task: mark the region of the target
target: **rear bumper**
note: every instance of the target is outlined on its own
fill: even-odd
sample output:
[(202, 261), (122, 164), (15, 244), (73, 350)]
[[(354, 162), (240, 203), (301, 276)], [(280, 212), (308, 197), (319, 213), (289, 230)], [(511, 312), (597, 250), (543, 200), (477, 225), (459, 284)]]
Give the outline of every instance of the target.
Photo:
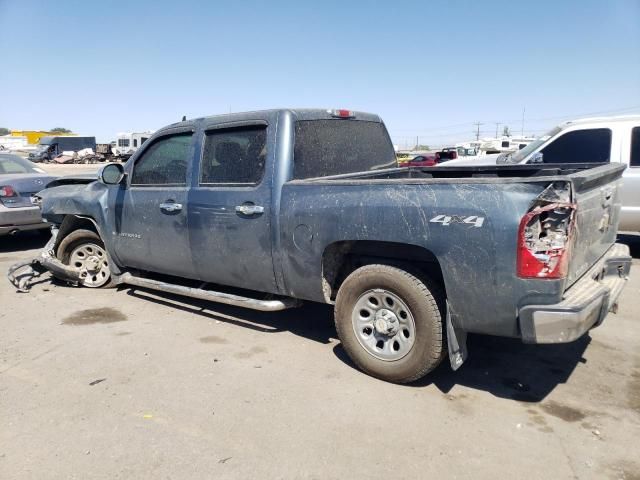
[(564, 343), (573, 341), (580, 337), (590, 329), (601, 324), (609, 311), (617, 308), (617, 299), (626, 283), (632, 261), (628, 246), (621, 244), (614, 244), (598, 262), (581, 278), (564, 293), (563, 299), (560, 303), (548, 305), (528, 305), (519, 309), (519, 319), (522, 337), (524, 343)]
[(0, 206), (0, 236), (21, 231), (35, 230), (40, 229), (47, 228), (51, 225), (42, 219), (40, 208), (36, 206), (8, 208), (4, 206)]

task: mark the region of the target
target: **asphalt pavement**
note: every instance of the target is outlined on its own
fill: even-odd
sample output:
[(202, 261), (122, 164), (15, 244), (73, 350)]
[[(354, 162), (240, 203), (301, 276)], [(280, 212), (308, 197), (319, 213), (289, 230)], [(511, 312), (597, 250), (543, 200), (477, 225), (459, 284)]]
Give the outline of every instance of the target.
[[(622, 237), (630, 244), (636, 259), (617, 314), (610, 314), (603, 325), (572, 344), (533, 346), (511, 339), (469, 336), (469, 361), (456, 373), (445, 362), (431, 375), (411, 386), (397, 386), (368, 377), (354, 368), (337, 341), (330, 306), (314, 304), (279, 313), (262, 313), (129, 288), (94, 290), (55, 285), (46, 274), (29, 293), (18, 294), (6, 280), (0, 280), (0, 479), (189, 478), (378, 479), (427, 478), (640, 479), (640, 321), (640, 237)], [(0, 238), (0, 271), (37, 253), (46, 240), (39, 234)]]

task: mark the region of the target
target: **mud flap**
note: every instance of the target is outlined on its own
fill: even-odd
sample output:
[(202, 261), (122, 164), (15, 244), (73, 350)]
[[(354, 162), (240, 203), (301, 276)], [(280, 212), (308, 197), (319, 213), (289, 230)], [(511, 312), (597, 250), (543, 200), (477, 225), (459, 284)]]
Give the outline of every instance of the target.
[(454, 327), (451, 316), (451, 310), (448, 300), (446, 304), (447, 309), (446, 316), (446, 326), (448, 351), (451, 368), (455, 371), (461, 366), (467, 358), (468, 354), (466, 344), (467, 333), (464, 330)]

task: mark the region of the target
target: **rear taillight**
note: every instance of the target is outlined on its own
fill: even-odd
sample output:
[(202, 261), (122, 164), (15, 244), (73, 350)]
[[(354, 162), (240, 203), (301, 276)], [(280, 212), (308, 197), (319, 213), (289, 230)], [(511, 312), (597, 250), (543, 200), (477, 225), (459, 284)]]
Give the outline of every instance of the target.
[(575, 210), (575, 205), (554, 203), (543, 207), (537, 207), (525, 215), (521, 220), (518, 235), (517, 266), (517, 275), (522, 278), (532, 278), (555, 279), (563, 278), (567, 275), (571, 244), (573, 237)]
[(4, 186), (0, 186), (0, 198), (5, 198), (14, 197), (18, 196), (18, 195), (16, 191), (12, 186), (6, 185)]

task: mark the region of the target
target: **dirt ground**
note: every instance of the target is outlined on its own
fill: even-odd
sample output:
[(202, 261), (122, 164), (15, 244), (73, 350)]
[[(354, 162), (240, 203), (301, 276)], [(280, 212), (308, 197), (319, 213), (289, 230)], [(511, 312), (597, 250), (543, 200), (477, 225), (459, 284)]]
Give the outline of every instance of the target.
[[(282, 478), (286, 479), (415, 478), (640, 479), (640, 260), (636, 260), (617, 315), (610, 314), (604, 324), (571, 345), (529, 346), (516, 340), (470, 336), (468, 362), (455, 374), (446, 363), (418, 384), (399, 386), (378, 381), (355, 370), (337, 341), (330, 307), (312, 304), (282, 313), (261, 313), (125, 288), (99, 291), (54, 285), (46, 278), (27, 294), (17, 294), (7, 281), (0, 280), (0, 479), (138, 478)], [(0, 239), (0, 273), (17, 260), (29, 258), (45, 244), (42, 236), (32, 234)], [(622, 237), (632, 244), (635, 259), (640, 258), (640, 237)]]

